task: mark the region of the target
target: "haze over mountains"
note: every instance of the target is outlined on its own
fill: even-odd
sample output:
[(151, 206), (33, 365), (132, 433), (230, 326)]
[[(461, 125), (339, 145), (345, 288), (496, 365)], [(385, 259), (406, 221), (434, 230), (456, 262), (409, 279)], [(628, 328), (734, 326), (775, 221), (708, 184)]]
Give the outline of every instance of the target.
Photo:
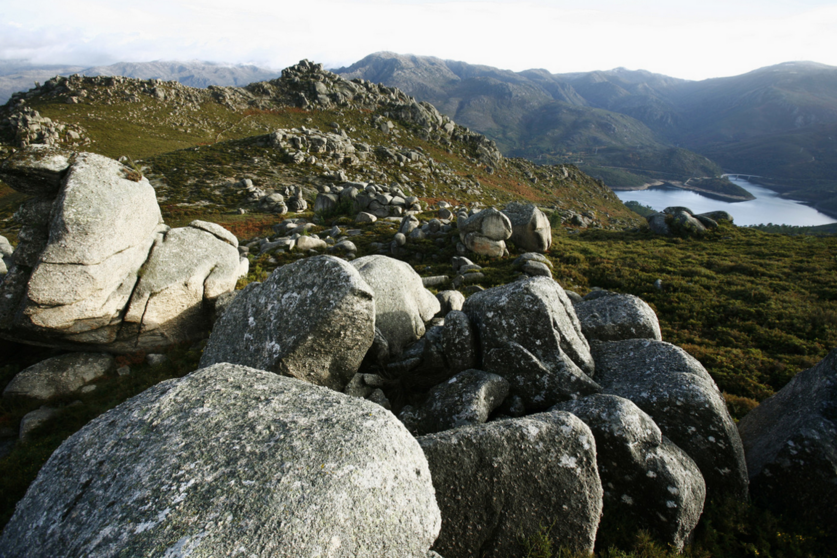
[[(811, 62), (791, 62), (756, 70), (742, 75), (696, 82), (621, 68), (608, 71), (556, 74), (536, 69), (518, 72), (436, 58), (380, 52), (368, 56), (353, 65), (335, 70), (347, 78), (360, 78), (398, 88), (423, 101), (427, 101), (455, 120), (494, 139), (506, 155), (523, 157), (542, 163), (572, 162), (613, 187), (636, 187), (649, 182), (664, 181), (695, 186), (699, 177), (718, 177), (723, 172), (758, 175), (758, 181), (795, 199), (805, 200), (834, 215), (837, 207), (837, 68)], [(275, 78), (280, 72), (252, 66), (191, 62), (124, 63), (87, 68), (75, 66), (33, 66), (19, 61), (0, 62), (0, 101), (4, 102), (13, 91), (24, 90), (57, 74), (118, 75), (148, 79), (174, 80), (190, 86), (239, 85)], [(732, 184), (709, 183), (719, 193), (737, 195)]]

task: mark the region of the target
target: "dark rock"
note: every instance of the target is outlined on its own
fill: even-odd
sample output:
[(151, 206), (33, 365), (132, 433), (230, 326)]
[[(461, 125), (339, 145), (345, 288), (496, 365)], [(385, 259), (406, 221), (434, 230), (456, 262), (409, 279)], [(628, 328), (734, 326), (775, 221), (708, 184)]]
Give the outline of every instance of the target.
[(599, 536), (608, 536), (601, 529), (613, 524), (632, 532), (642, 529), (651, 531), (657, 539), (681, 551), (698, 522), (702, 512), (705, 496), (705, 483), (697, 466), (691, 458), (661, 434), (660, 430), (650, 417), (629, 400), (611, 395), (594, 395), (577, 400), (561, 403), (550, 409), (570, 412), (580, 418), (592, 431), (596, 441), (598, 467), (604, 491), (604, 510)]
[(783, 388), (772, 397), (764, 401), (741, 420), (738, 426), (745, 449), (753, 499), (777, 512), (787, 514), (832, 532), (837, 531), (837, 350), (832, 350), (826, 358), (815, 366), (798, 374)]
[(473, 557), (516, 557), (521, 555), (520, 541), (538, 534), (542, 525), (552, 525), (549, 536), (554, 547), (563, 547), (576, 552), (591, 553), (602, 508), (602, 489), (596, 465), (596, 449), (592, 434), (585, 424), (570, 413), (554, 412), (460, 428), (417, 438), (428, 460), (438, 503), (442, 513), (442, 529), (432, 548), (447, 558)]
[(596, 378), (604, 392), (629, 399), (652, 417), (664, 435), (687, 453), (698, 465), (706, 483), (708, 500), (730, 497), (746, 502), (748, 491), (747, 469), (740, 437), (719, 390), (709, 375), (700, 363), (680, 348), (665, 342), (649, 340), (626, 340), (611, 342), (598, 342), (593, 344), (593, 351), (596, 362)]

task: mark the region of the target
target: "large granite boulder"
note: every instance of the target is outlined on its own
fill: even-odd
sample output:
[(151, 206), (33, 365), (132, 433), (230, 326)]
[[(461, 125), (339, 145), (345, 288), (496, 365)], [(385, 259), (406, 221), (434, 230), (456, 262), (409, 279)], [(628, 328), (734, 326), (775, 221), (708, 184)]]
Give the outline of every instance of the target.
[(399, 356), (406, 346), (421, 338), (425, 332), (425, 322), (429, 322), (440, 309), (440, 304), (434, 295), (423, 286), (421, 276), (407, 263), (383, 255), (371, 255), (355, 259), (351, 264), (372, 289), (375, 299), (375, 324), (388, 343), (390, 356), (395, 357)]
[(661, 434), (660, 429), (649, 416), (630, 401), (616, 396), (603, 394), (561, 403), (550, 409), (570, 412), (581, 419), (592, 431), (596, 441), (598, 468), (604, 491), (604, 508), (599, 537), (615, 536), (602, 530), (621, 528), (632, 533), (640, 529), (650, 531), (659, 540), (681, 551), (695, 528), (702, 513), (705, 496), (705, 484), (697, 466), (691, 458)]
[(833, 532), (837, 531), (837, 350), (833, 350), (826, 358), (815, 366), (796, 375), (785, 387), (747, 414), (738, 424), (746, 455), (752, 498), (779, 513), (785, 513)]
[(535, 252), (546, 253), (550, 247), (552, 242), (551, 224), (545, 214), (534, 204), (526, 204), (518, 202), (511, 202), (502, 211), (509, 219), (512, 226), (512, 234), (509, 240), (520, 249), (529, 252)]
[(548, 278), (536, 277), (477, 292), (467, 299), (462, 310), (471, 320), (478, 330), (483, 354), (496, 347), (502, 347), (509, 341), (516, 342), (533, 354), (549, 368), (565, 354), (579, 368), (590, 376), (594, 371), (594, 362), (571, 302), (558, 283)]
[(64, 442), (43, 467), (0, 538), (0, 554), (7, 557), (62, 556), (244, 556), (425, 557), (441, 526), (427, 463), (419, 445), (393, 415), (377, 405), (304, 382), (237, 365), (221, 364), (161, 383), (99, 417)]
[(636, 296), (609, 293), (605, 296), (599, 296), (591, 300), (585, 300), (574, 305), (575, 311), (581, 324), (583, 334), (587, 340), (613, 341), (637, 338), (653, 339), (658, 341), (662, 340), (659, 322), (655, 313), (648, 304)]
[(114, 357), (108, 354), (94, 353), (71, 353), (44, 360), (27, 368), (16, 375), (6, 387), (3, 393), (4, 398), (45, 401), (53, 397), (72, 394), (88, 383), (103, 376), (113, 367)]
[[(221, 228), (212, 224), (171, 231), (163, 223), (152, 185), (136, 171), (108, 158), (90, 153), (67, 154), (63, 151), (34, 147), (16, 154), (13, 162), (6, 161), (0, 173), (15, 188), (38, 195), (24, 203), (15, 215), (21, 226), (18, 246), (13, 255), (14, 266), (0, 287), (0, 336), (13, 340), (68, 348), (128, 352), (191, 339), (208, 328), (208, 312), (219, 293), (232, 290), (243, 268), (235, 247), (218, 248), (219, 243), (230, 242), (207, 228)], [(189, 282), (189, 303), (179, 300), (161, 312), (142, 313), (150, 293), (135, 291), (140, 276), (152, 267), (175, 282)], [(174, 242), (163, 248), (164, 239), (189, 236), (189, 242)], [(174, 265), (176, 270), (160, 270), (161, 265)], [(169, 323), (167, 331), (160, 329), (162, 319)], [(166, 258), (156, 265), (160, 257), (158, 247)], [(165, 289), (157, 277), (155, 287)], [(197, 269), (185, 269), (186, 265), (195, 265)], [(206, 288), (197, 283), (206, 280)], [(188, 310), (182, 317), (179, 310)]]
[(222, 362), (241, 364), (293, 377), (341, 391), (355, 374), (374, 339), (376, 306), (373, 291), (355, 268), (343, 260), (330, 256), (316, 256), (303, 259), (276, 269), (263, 284), (249, 284), (235, 299), (216, 323), (201, 358), (201, 367)]
[(562, 547), (582, 553), (592, 553), (602, 508), (602, 488), (596, 464), (596, 446), (590, 429), (578, 418), (566, 412), (554, 412), (454, 429), (417, 438), (427, 458), (442, 517), (442, 527), (433, 549), (446, 558), (483, 557), (517, 557), (523, 555), (520, 541), (538, 534), (542, 526), (552, 526), (549, 536), (555, 548)]
[(748, 496), (748, 484), (747, 471), (741, 439), (720, 392), (713, 380), (699, 362), (679, 347), (660, 341), (638, 339), (609, 342), (595, 342), (592, 347), (596, 363), (596, 379), (606, 393), (629, 399), (650, 416), (659, 427), (662, 433), (690, 456), (698, 466), (705, 480), (708, 500), (730, 497), (744, 501)]

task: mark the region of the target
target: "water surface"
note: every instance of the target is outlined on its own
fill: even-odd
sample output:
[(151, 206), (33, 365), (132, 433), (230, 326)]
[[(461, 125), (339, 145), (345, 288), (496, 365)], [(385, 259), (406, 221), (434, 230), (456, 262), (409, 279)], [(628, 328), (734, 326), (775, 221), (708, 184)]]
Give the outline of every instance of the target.
[(811, 226), (835, 223), (837, 220), (800, 202), (781, 198), (773, 191), (739, 178), (729, 178), (732, 182), (745, 189), (755, 196), (755, 200), (733, 203), (712, 199), (694, 192), (672, 187), (655, 187), (644, 190), (632, 191), (615, 191), (622, 202), (635, 201), (659, 211), (671, 206), (684, 206), (692, 210), (696, 214), (719, 210), (727, 211), (733, 216), (735, 224), (740, 226), (773, 223), (800, 226)]

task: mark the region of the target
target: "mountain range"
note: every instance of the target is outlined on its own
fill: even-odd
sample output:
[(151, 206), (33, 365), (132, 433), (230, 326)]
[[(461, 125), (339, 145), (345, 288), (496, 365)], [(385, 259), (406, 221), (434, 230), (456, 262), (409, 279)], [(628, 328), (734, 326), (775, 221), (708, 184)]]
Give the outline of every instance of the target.
[(833, 177), (837, 162), (837, 68), (811, 62), (789, 62), (730, 77), (691, 82), (649, 72), (623, 69), (554, 75), (545, 70), (511, 71), (436, 58), (384, 52), (373, 54), (352, 65), (334, 70), (345, 77), (366, 79), (394, 86), (438, 107), (443, 113), (495, 140), (505, 153), (551, 163), (572, 161), (614, 187), (635, 187), (651, 179), (684, 181), (693, 176), (710, 176), (720, 172), (758, 175), (757, 181), (795, 198), (817, 203), (825, 210), (837, 211), (837, 181)]
[[(837, 68), (811, 62), (790, 62), (731, 77), (690, 81), (644, 71), (615, 70), (556, 74), (538, 68), (519, 72), (431, 57), (378, 52), (335, 72), (349, 79), (363, 79), (401, 89), (421, 101), (427, 101), (458, 122), (493, 139), (504, 154), (543, 163), (572, 163), (614, 188), (636, 188), (663, 182), (714, 193), (728, 199), (745, 199), (745, 191), (718, 177), (725, 173), (742, 174), (789, 197), (810, 203), (822, 211), (837, 214), (837, 73)], [(242, 85), (279, 76), (278, 71), (245, 65), (232, 66), (208, 62), (174, 62), (124, 63), (87, 68), (79, 66), (38, 66), (18, 61), (0, 62), (0, 102), (5, 102), (14, 91), (24, 90), (57, 74), (110, 75), (179, 82), (192, 87), (215, 85)]]

